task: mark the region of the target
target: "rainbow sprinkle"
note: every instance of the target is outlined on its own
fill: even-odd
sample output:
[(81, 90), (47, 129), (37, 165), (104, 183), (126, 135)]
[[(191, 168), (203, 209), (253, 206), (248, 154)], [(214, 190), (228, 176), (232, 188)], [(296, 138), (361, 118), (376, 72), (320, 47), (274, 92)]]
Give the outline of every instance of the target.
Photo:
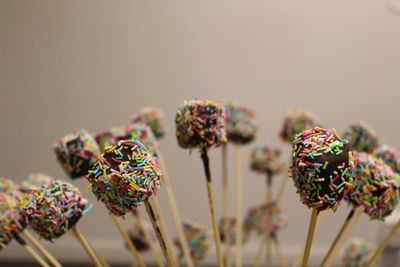
[(132, 122), (137, 123), (143, 123), (150, 127), (155, 137), (158, 139), (164, 136), (166, 131), (166, 127), (164, 121), (164, 115), (161, 109), (151, 106), (150, 106), (142, 108), (138, 113), (133, 114), (132, 118)]
[(377, 219), (382, 220), (387, 216), (391, 214), (398, 204), (398, 183), (397, 179), (399, 178), (388, 165), (384, 164), (383, 161), (363, 152), (354, 152), (354, 166), (355, 166), (353, 187), (347, 194), (345, 198), (354, 208), (363, 207), (365, 213), (369, 215), (371, 219)]
[(343, 197), (351, 186), (352, 182), (353, 163), (352, 156), (347, 140), (341, 140), (334, 130), (328, 130), (316, 127), (310, 130), (306, 130), (297, 135), (293, 143), (292, 165), (291, 168), (293, 181), (302, 202), (310, 208), (318, 209), (320, 211), (331, 208), (334, 212), (340, 204)]
[(92, 136), (86, 131), (86, 130), (82, 129), (78, 131), (69, 134), (54, 144), (54, 150), (56, 154), (58, 160), (69, 177), (72, 179), (80, 178), (87, 175), (88, 171), (93, 165), (96, 159), (100, 155), (100, 150), (96, 142)]
[(151, 195), (156, 193), (160, 186), (160, 182), (161, 172), (156, 158), (152, 156), (143, 144), (138, 141), (134, 141), (122, 140), (115, 146), (108, 147), (103, 155), (101, 155), (86, 178), (91, 183), (92, 191), (98, 200), (102, 201), (112, 213), (118, 216), (123, 216), (126, 212), (135, 210), (137, 205), (141, 204), (148, 199)]
[(77, 223), (81, 217), (87, 213), (91, 207), (87, 207), (87, 200), (82, 197), (80, 191), (72, 185), (66, 182), (59, 180), (55, 180), (50, 183), (43, 184), (39, 191), (34, 191), (21, 201), (20, 206), (21, 211), (27, 218), (30, 226), (44, 239), (51, 241), (63, 235)]
[(348, 130), (343, 134), (344, 138), (350, 141), (351, 148), (355, 151), (361, 152), (372, 153), (379, 146), (380, 142), (378, 137), (375, 131), (366, 124), (366, 123), (362, 121), (351, 125), (350, 125)]
[(214, 146), (219, 146), (227, 142), (225, 126), (225, 114), (224, 107), (222, 104), (210, 101), (193, 100), (189, 101), (186, 101), (178, 108), (175, 121), (176, 123), (176, 136), (180, 147), (185, 148), (198, 148), (202, 149)]
[(255, 118), (256, 116), (254, 111), (250, 108), (244, 105), (239, 104), (232, 102), (228, 102), (225, 106), (225, 113), (226, 115), (225, 119), (226, 125), (226, 132), (228, 140), (234, 143), (242, 144), (246, 144), (254, 140), (256, 136), (258, 130), (256, 125)]
[(261, 173), (266, 173), (270, 175), (275, 175), (282, 172), (284, 169), (284, 165), (279, 159), (281, 152), (280, 148), (274, 147), (271, 148), (267, 146), (257, 146), (252, 150), (250, 160), (250, 168), (254, 171)]
[(369, 258), (372, 253), (374, 249), (372, 244), (361, 239), (357, 238), (353, 238), (347, 243), (349, 244), (345, 245), (342, 251), (342, 261), (345, 267), (361, 267), (368, 263)]
[[(183, 223), (184, 232), (188, 245), (191, 256), (194, 262), (197, 263), (201, 262), (206, 256), (211, 243), (209, 231), (206, 227), (187, 221)], [(180, 249), (180, 257), (183, 257), (183, 253), (178, 239), (175, 239), (174, 242), (176, 246)]]
[(282, 128), (280, 133), (280, 137), (283, 142), (286, 142), (291, 144), (296, 135), (307, 129), (309, 129), (319, 125), (314, 118), (313, 114), (307, 112), (300, 109), (290, 109), (288, 113), (284, 120)]

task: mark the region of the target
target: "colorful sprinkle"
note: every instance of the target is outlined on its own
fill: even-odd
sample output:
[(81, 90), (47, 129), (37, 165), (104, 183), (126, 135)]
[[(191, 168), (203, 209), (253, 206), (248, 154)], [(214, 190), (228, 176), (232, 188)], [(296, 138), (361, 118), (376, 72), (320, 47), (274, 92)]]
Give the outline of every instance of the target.
[(270, 175), (275, 175), (282, 172), (284, 169), (284, 165), (279, 159), (281, 152), (280, 148), (274, 147), (271, 148), (267, 146), (257, 146), (252, 150), (250, 160), (250, 168), (254, 171), (261, 173), (266, 173)]
[(92, 191), (98, 199), (103, 202), (112, 213), (118, 216), (123, 216), (126, 212), (135, 210), (137, 205), (141, 204), (145, 201), (152, 195), (156, 193), (160, 186), (160, 182), (161, 172), (156, 158), (152, 156), (145, 146), (138, 141), (134, 141), (122, 140), (115, 146), (108, 147), (103, 155), (101, 155), (86, 178), (91, 184)]
[(256, 115), (254, 111), (250, 108), (244, 105), (239, 104), (232, 102), (228, 102), (225, 106), (225, 110), (226, 118), (225, 116), (226, 128), (226, 132), (228, 141), (235, 143), (244, 144), (248, 143), (254, 140), (256, 136), (257, 132), (257, 128), (255, 120)]
[(347, 140), (341, 140), (334, 130), (328, 130), (316, 127), (310, 130), (307, 130), (297, 135), (293, 143), (292, 165), (291, 168), (293, 181), (302, 202), (310, 208), (314, 208), (320, 211), (331, 208), (334, 212), (340, 204), (342, 199), (347, 192), (352, 182), (353, 163), (351, 150), (349, 148), (349, 144)]
[(44, 239), (51, 241), (63, 235), (77, 223), (81, 217), (89, 211), (91, 207), (87, 207), (87, 200), (82, 197), (80, 191), (72, 185), (59, 179), (47, 184), (43, 184), (39, 191), (35, 191), (22, 200), (20, 206), (21, 211), (27, 218), (30, 226)]
[(353, 208), (362, 207), (365, 213), (369, 215), (371, 219), (377, 219), (382, 220), (387, 216), (391, 214), (398, 204), (398, 180), (399, 176), (393, 172), (393, 170), (381, 160), (376, 158), (369, 154), (362, 152), (354, 152), (354, 180), (352, 189), (347, 194), (345, 198), (353, 207)]
[(86, 131), (86, 130), (82, 129), (78, 131), (69, 134), (54, 144), (54, 150), (56, 154), (58, 160), (69, 177), (72, 179), (80, 178), (87, 175), (88, 171), (93, 165), (100, 152), (99, 148), (96, 142), (92, 136)]
[(351, 125), (350, 125), (348, 130), (346, 130), (344, 134), (344, 138), (350, 141), (350, 144), (353, 151), (371, 153), (379, 146), (380, 142), (378, 137), (375, 131), (366, 124), (366, 123), (362, 121)]
[(180, 147), (185, 148), (201, 148), (199, 149), (208, 148), (215, 146), (219, 146), (227, 142), (225, 126), (225, 114), (224, 107), (222, 104), (210, 101), (192, 100), (190, 101), (186, 101), (178, 108), (175, 121), (176, 123), (176, 136)]
[(166, 127), (164, 121), (164, 115), (161, 109), (151, 106), (150, 106), (142, 108), (138, 113), (133, 114), (132, 118), (132, 122), (137, 123), (141, 123), (145, 124), (150, 127), (155, 137), (158, 139), (164, 136), (166, 131)]

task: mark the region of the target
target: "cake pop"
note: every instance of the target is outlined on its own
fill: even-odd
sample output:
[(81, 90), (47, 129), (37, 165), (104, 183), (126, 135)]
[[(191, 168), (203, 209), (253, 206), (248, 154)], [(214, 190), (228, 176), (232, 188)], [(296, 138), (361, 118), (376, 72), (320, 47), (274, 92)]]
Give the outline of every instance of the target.
[(399, 176), (393, 172), (393, 170), (381, 160), (363, 152), (354, 152), (354, 180), (352, 189), (346, 194), (346, 200), (354, 207), (352, 208), (362, 207), (365, 213), (369, 215), (371, 219), (378, 219), (383, 220), (383, 218), (391, 214), (398, 204), (398, 180)]
[(318, 125), (313, 115), (307, 112), (300, 109), (291, 109), (288, 113), (284, 120), (284, 122), (280, 133), (280, 137), (282, 141), (291, 144), (296, 134), (300, 133), (305, 130), (312, 128)]
[[(184, 231), (188, 244), (190, 252), (194, 262), (197, 263), (201, 262), (206, 256), (209, 248), (211, 245), (209, 231), (206, 227), (188, 221), (183, 223)], [(179, 240), (175, 239), (175, 244), (181, 249)]]
[(367, 263), (370, 256), (373, 250), (373, 245), (361, 239), (357, 238), (352, 238), (348, 243), (343, 249), (342, 254), (343, 254), (342, 259), (342, 261), (345, 267), (361, 267), (365, 265)]
[(151, 245), (148, 241), (144, 231), (147, 231), (151, 229), (150, 225), (144, 224), (143, 226), (147, 228), (145, 229), (144, 230), (140, 224), (136, 222), (129, 229), (129, 234), (132, 241), (138, 251), (145, 251), (149, 250)]
[(20, 190), (25, 193), (31, 193), (29, 192), (40, 190), (41, 186), (44, 184), (50, 183), (55, 180), (50, 176), (46, 174), (42, 173), (30, 173), (27, 179), (22, 181), (20, 186)]
[(92, 136), (85, 130), (81, 128), (81, 130), (69, 134), (54, 144), (54, 150), (57, 156), (58, 160), (69, 177), (73, 179), (79, 178), (87, 175), (88, 171), (93, 165), (100, 152), (99, 148), (96, 142)]
[(400, 151), (393, 147), (386, 145), (382, 145), (377, 149), (375, 150), (374, 155), (376, 157), (383, 160), (384, 163), (391, 167), (394, 172), (399, 173), (400, 173)]
[(293, 143), (292, 166), (291, 168), (293, 181), (302, 202), (310, 208), (314, 208), (320, 211), (327, 209), (332, 209), (335, 211), (340, 204), (343, 197), (351, 186), (352, 182), (353, 163), (351, 151), (347, 140), (342, 140), (334, 130), (328, 130), (316, 127), (310, 130), (307, 130), (297, 135)]
[[(219, 226), (219, 230), (222, 243), (223, 242), (227, 242), (225, 241), (229, 240), (229, 245), (232, 245), (236, 243), (236, 234), (235, 230), (236, 226), (236, 218), (232, 217), (231, 217), (225, 222), (223, 218), (220, 219)], [(225, 238), (224, 223), (228, 223), (227, 224), (229, 231), (229, 238), (227, 239)]]
[(239, 104), (231, 102), (228, 102), (225, 106), (225, 112), (226, 116), (225, 120), (226, 124), (226, 133), (228, 140), (234, 143), (241, 144), (246, 144), (254, 140), (257, 133), (257, 128), (255, 120), (255, 112), (250, 108), (244, 105)]
[(140, 141), (134, 141), (122, 140), (115, 146), (108, 147), (103, 155), (100, 156), (93, 168), (86, 177), (92, 186), (92, 191), (98, 199), (104, 203), (112, 213), (118, 216), (123, 216), (126, 212), (135, 210), (137, 205), (142, 204), (151, 195), (156, 193), (160, 186), (160, 179), (161, 173), (157, 161), (150, 153)]
[(284, 169), (284, 164), (278, 159), (281, 153), (280, 149), (276, 148), (277, 147), (272, 148), (265, 146), (257, 146), (252, 150), (250, 158), (250, 167), (253, 171), (257, 172), (271, 175), (275, 175), (281, 173)]
[(179, 146), (183, 148), (209, 148), (213, 146), (219, 146), (226, 143), (225, 116), (224, 107), (222, 104), (210, 101), (193, 100), (189, 101), (185, 101), (178, 109), (175, 120), (176, 124), (176, 134)]
[(343, 135), (345, 139), (349, 140), (351, 148), (355, 151), (362, 152), (371, 153), (378, 147), (380, 142), (378, 137), (375, 131), (366, 124), (366, 123), (362, 121), (357, 123), (350, 125)]
[(150, 127), (155, 137), (158, 139), (164, 136), (166, 131), (166, 127), (164, 121), (164, 115), (161, 109), (152, 106), (148, 106), (143, 108), (132, 116), (132, 121), (135, 123), (143, 123)]

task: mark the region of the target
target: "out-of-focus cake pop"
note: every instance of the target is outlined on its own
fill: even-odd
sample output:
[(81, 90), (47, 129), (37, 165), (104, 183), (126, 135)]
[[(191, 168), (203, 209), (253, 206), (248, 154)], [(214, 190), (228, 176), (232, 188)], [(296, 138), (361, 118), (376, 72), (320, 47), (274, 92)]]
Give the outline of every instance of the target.
[(242, 104), (238, 104), (233, 102), (228, 102), (225, 106), (225, 110), (226, 118), (225, 116), (226, 128), (226, 132), (228, 141), (235, 143), (242, 144), (246, 144), (254, 140), (256, 136), (257, 132), (257, 128), (255, 120), (256, 115), (254, 111), (249, 107)]
[(145, 124), (150, 127), (154, 135), (157, 139), (161, 138), (165, 135), (166, 129), (166, 127), (164, 121), (164, 115), (161, 109), (157, 108), (153, 106), (143, 107), (139, 112), (133, 114), (132, 119), (133, 123), (141, 123)]
[(284, 120), (282, 128), (280, 133), (280, 137), (282, 141), (291, 144), (296, 135), (307, 129), (310, 129), (318, 125), (315, 118), (313, 114), (307, 112), (300, 109), (291, 109), (288, 113)]
[(375, 130), (369, 127), (365, 122), (362, 121), (357, 123), (350, 125), (348, 129), (344, 133), (344, 138), (349, 140), (351, 148), (355, 151), (361, 152), (372, 153), (378, 147), (380, 142)]
[(369, 257), (370, 257), (373, 250), (373, 245), (361, 239), (357, 238), (352, 238), (348, 243), (343, 249), (342, 254), (342, 261), (344, 266), (347, 267), (361, 267), (365, 265), (368, 261)]

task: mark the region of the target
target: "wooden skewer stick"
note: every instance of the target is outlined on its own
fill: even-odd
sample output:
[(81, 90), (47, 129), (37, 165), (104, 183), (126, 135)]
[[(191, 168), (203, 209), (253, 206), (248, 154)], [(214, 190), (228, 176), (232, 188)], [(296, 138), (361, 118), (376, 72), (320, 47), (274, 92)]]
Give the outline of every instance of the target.
[(163, 236), (160, 228), (159, 223), (152, 207), (149, 201), (147, 199), (144, 203), (149, 217), (156, 234), (156, 235), (165, 258), (168, 266), (174, 266), (174, 262), (169, 254), (164, 237)]
[(228, 186), (228, 161), (227, 148), (227, 144), (222, 145), (222, 192), (223, 214), (223, 221), (224, 237), (225, 251), (224, 255), (225, 261), (225, 266), (228, 267), (230, 266), (230, 235), (229, 231), (230, 227), (229, 216), (229, 196), (228, 191), (229, 193)]
[(27, 244), (25, 240), (18, 234), (14, 233), (16, 234), (13, 234), (14, 239), (18, 242), (18, 244), (22, 246), (37, 262), (40, 266), (45, 267), (50, 267), (46, 261), (31, 247)]
[(139, 266), (140, 267), (145, 267), (145, 264), (143, 260), (128, 234), (127, 230), (125, 228), (118, 217), (112, 214), (110, 214), (110, 215), (118, 230), (123, 238), (124, 242), (126, 243), (130, 251), (134, 257), (136, 262)]
[(174, 266), (178, 266), (178, 262), (175, 256), (174, 250), (174, 246), (172, 242), (172, 239), (167, 228), (164, 218), (162, 214), (161, 208), (157, 197), (154, 195), (149, 200), (152, 206), (155, 210), (156, 221), (158, 221), (160, 229), (166, 243), (167, 247), (168, 254)]
[[(267, 206), (270, 205), (272, 205), (272, 174), (268, 173), (267, 172), (266, 187), (266, 202)], [(267, 238), (269, 239), (266, 239), (266, 266), (269, 267), (272, 265), (271, 262), (271, 238)], [(271, 213), (270, 211), (267, 215), (268, 215), (266, 219), (267, 223), (267, 231), (266, 231), (270, 236), (271, 232), (271, 227), (270, 229), (271, 221)], [(272, 211), (273, 206), (272, 208), (271, 206), (271, 211)]]
[(290, 177), (289, 176), (289, 170), (291, 163), (289, 159), (289, 163), (287, 166), (284, 170), (282, 174), (283, 177), (282, 177), (278, 192), (276, 196), (276, 204), (279, 208), (280, 207), (284, 194), (286, 187), (288, 181)]
[(102, 267), (101, 262), (91, 247), (86, 239), (77, 227), (76, 225), (72, 227), (72, 232), (81, 244), (87, 253), (90, 257), (93, 263), (96, 267)]
[(193, 259), (192, 259), (188, 245), (187, 239), (184, 232), (182, 220), (180, 215), (175, 197), (167, 170), (163, 155), (160, 154), (162, 152), (159, 152), (159, 157), (160, 164), (162, 171), (162, 177), (164, 185), (162, 186), (165, 188), (166, 194), (170, 209), (172, 213), (172, 216), (178, 236), (179, 240), (183, 253), (184, 258), (187, 265), (187, 267), (194, 267)]
[(316, 225), (317, 220), (319, 212), (317, 209), (313, 209), (310, 221), (309, 228), (307, 236), (307, 239), (304, 251), (303, 259), (302, 263), (302, 267), (308, 267), (308, 263), (312, 245), (315, 231)]
[[(300, 266), (300, 264), (302, 260), (304, 252), (304, 246), (299, 252), (296, 257), (292, 265), (292, 267), (296, 267)], [(319, 216), (318, 217), (315, 231), (317, 232), (321, 223), (322, 223), (323, 219), (326, 215), (328, 213), (324, 212), (320, 212)]]
[(137, 210), (135, 214), (136, 215), (134, 215), (140, 228), (141, 228), (144, 234), (145, 239), (149, 246), (151, 252), (156, 262), (159, 267), (163, 267), (164, 265), (163, 259), (156, 249), (154, 245), (153, 241), (149, 232), (145, 224), (141, 215)]
[(383, 252), (384, 250), (391, 240), (391, 239), (395, 237), (397, 233), (400, 229), (400, 219), (397, 223), (390, 231), (386, 236), (380, 245), (375, 251), (371, 258), (369, 260), (365, 267), (369, 267), (373, 266)]
[(359, 207), (358, 209), (352, 209), (348, 215), (338, 234), (335, 239), (326, 255), (321, 264), (321, 267), (328, 267), (334, 259), (340, 247), (344, 240), (344, 238), (349, 231), (351, 230), (354, 220), (358, 220), (359, 216), (361, 215), (362, 211)]
[(272, 238), (273, 243), (275, 246), (275, 247), (277, 258), (281, 267), (287, 267), (287, 264), (284, 256), (281, 249), (279, 241), (276, 235), (273, 235)]
[(242, 234), (243, 212), (243, 189), (242, 185), (243, 181), (242, 152), (242, 146), (237, 145), (235, 146), (236, 154), (236, 193), (236, 267), (242, 267), (242, 254), (241, 250), (242, 240)]
[(223, 262), (223, 258), (221, 250), (221, 244), (218, 224), (217, 219), (214, 193), (212, 183), (211, 173), (210, 171), (209, 160), (206, 147), (202, 150), (201, 157), (203, 162), (206, 179), (209, 203), (211, 217), (212, 221), (213, 229), (214, 240), (215, 242), (218, 261), (218, 266), (223, 267), (224, 266)]
[(28, 232), (30, 231), (25, 230), (22, 234), (33, 246), (36, 249), (42, 253), (46, 259), (48, 259), (50, 263), (56, 267), (62, 267), (62, 266), (47, 249), (32, 235)]
[(255, 261), (253, 265), (253, 267), (258, 267), (260, 265), (260, 261), (264, 250), (266, 246), (268, 241), (267, 239), (270, 239), (270, 229), (268, 225), (267, 224), (266, 232), (263, 237), (262, 241), (259, 247), (258, 251), (256, 255)]

